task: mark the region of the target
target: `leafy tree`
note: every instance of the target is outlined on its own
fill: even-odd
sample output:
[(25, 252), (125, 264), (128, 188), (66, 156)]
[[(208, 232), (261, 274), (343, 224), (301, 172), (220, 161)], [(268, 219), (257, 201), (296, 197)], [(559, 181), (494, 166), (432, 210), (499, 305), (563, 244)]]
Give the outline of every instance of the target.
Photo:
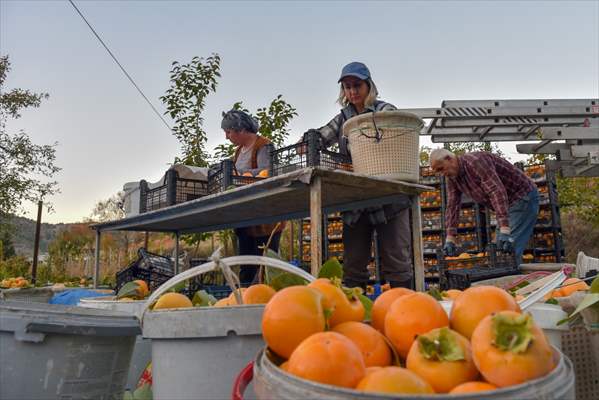
[(8, 118), (19, 119), (21, 110), (30, 107), (38, 108), (41, 102), (50, 96), (46, 93), (34, 93), (27, 90), (17, 88), (10, 90), (5, 89), (5, 81), (10, 68), (9, 56), (1, 56), (0, 61), (0, 225), (8, 221), (9, 215), (21, 210), (22, 201), (36, 201), (58, 192), (57, 182), (50, 180), (45, 182), (45, 178), (50, 179), (60, 170), (55, 164), (55, 147), (57, 143), (50, 145), (39, 145), (34, 143), (23, 130), (13, 134), (6, 132), (6, 122)]
[(105, 222), (110, 221), (121, 219), (125, 217), (125, 212), (122, 207), (124, 199), (124, 191), (120, 191), (109, 198), (105, 200), (98, 201), (94, 207), (90, 217), (91, 221)]
[(500, 150), (497, 144), (493, 142), (462, 142), (458, 143), (449, 143), (449, 150), (458, 155), (470, 152), (480, 151), (484, 151), (491, 152), (501, 157), (505, 157), (504, 153)]
[(213, 54), (206, 59), (194, 57), (189, 64), (181, 64), (176, 61), (172, 63), (172, 68), (170, 78), (171, 86), (160, 99), (166, 107), (166, 113), (176, 122), (172, 129), (174, 134), (181, 144), (182, 156), (175, 158), (175, 163), (180, 163), (203, 167), (208, 166), (209, 156), (205, 149), (207, 135), (203, 127), (203, 119), (201, 115), (204, 109), (207, 96), (212, 92), (216, 92), (217, 80), (220, 76), (220, 58), (218, 54)]

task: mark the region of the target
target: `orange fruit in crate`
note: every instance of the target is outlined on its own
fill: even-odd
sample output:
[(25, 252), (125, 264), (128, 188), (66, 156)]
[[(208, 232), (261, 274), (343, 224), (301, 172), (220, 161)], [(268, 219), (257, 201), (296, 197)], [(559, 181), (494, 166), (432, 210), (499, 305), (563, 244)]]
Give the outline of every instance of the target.
[(329, 327), (333, 327), (338, 324), (348, 321), (363, 321), (365, 314), (365, 310), (363, 305), (359, 299), (355, 298), (349, 299), (342, 289), (336, 286), (328, 278), (319, 278), (309, 284), (308, 287), (313, 288), (321, 292), (324, 297), (324, 308), (331, 311), (328, 321)]
[(451, 328), (469, 339), (479, 322), (488, 315), (497, 312), (506, 310), (520, 312), (520, 309), (515, 299), (505, 290), (492, 286), (473, 286), (463, 291), (461, 295), (454, 300), (450, 315)]
[(244, 304), (265, 304), (273, 297), (276, 292), (273, 288), (265, 284), (256, 284), (247, 288), (243, 293), (243, 300)]
[(266, 169), (262, 169), (256, 176), (256, 177), (265, 178), (269, 177), (269, 171)]
[(486, 391), (496, 390), (498, 388), (493, 385), (486, 382), (480, 381), (473, 381), (469, 382), (465, 382), (453, 388), (448, 394), (462, 394), (479, 392)]
[(251, 172), (247, 171), (243, 173), (242, 176), (251, 177), (253, 177), (253, 174)]
[(135, 280), (134, 282), (138, 284), (140, 288), (141, 291), (140, 296), (142, 299), (146, 297), (149, 293), (149, 289), (147, 283), (143, 280)]
[(449, 320), (446, 313), (441, 305), (431, 296), (420, 291), (397, 298), (392, 304), (385, 318), (384, 332), (386, 336), (402, 358), (406, 358), (414, 340), (419, 335), (428, 332), (432, 329), (437, 328), (445, 327), (449, 325)]
[(184, 295), (179, 293), (173, 292), (169, 292), (161, 295), (155, 304), (153, 310), (165, 309), (182, 308), (187, 308), (194, 307), (190, 299)]
[(372, 372), (366, 375), (356, 386), (356, 390), (371, 392), (385, 393), (404, 394), (432, 394), (435, 392), (428, 383), (416, 374), (408, 369), (394, 366), (388, 366)]
[(314, 334), (307, 338), (294, 350), (289, 359), (287, 369), (289, 373), (304, 379), (326, 384), (349, 388), (354, 388), (366, 374), (366, 369), (363, 357), (357, 346), (348, 338), (336, 332), (322, 332)]
[(589, 290), (589, 286), (585, 282), (578, 278), (575, 277), (566, 279), (562, 284), (560, 288), (553, 291), (553, 297), (566, 297), (577, 291), (584, 291)]
[(291, 286), (278, 291), (265, 306), (262, 321), (262, 327), (263, 337), (269, 348), (279, 355), (287, 359), (299, 344), (312, 334), (324, 331), (325, 327), (324, 302), (324, 297), (318, 290), (305, 286)]
[(456, 258), (461, 259), (467, 259), (471, 257), (469, 253), (464, 253), (466, 252), (462, 253)]
[(406, 288), (394, 288), (384, 292), (375, 299), (371, 312), (371, 323), (373, 327), (379, 331), (384, 333), (385, 317), (392, 303), (398, 298), (404, 295), (415, 293), (411, 290)]
[(383, 335), (371, 326), (361, 322), (349, 321), (337, 325), (331, 330), (341, 334), (348, 338), (357, 345), (363, 355), (366, 367), (379, 366), (381, 367), (391, 365), (392, 361), (392, 353)]
[(407, 356), (406, 367), (417, 374), (431, 385), (436, 393), (446, 393), (458, 385), (476, 379), (479, 375), (473, 360), (470, 342), (460, 334), (445, 327), (432, 330), (419, 336), (414, 342)]
[(474, 362), (485, 380), (499, 387), (505, 387), (515, 385), (545, 376), (554, 368), (553, 351), (543, 332), (534, 322), (529, 314), (523, 314), (511, 311), (502, 311), (495, 314), (486, 316), (473, 331), (471, 343)]

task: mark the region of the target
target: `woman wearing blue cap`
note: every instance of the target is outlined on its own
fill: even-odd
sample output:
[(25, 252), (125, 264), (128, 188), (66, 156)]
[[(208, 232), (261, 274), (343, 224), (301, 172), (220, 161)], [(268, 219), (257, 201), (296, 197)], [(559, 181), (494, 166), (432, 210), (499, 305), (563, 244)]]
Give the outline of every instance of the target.
[[(396, 203), (359, 210), (354, 210), (343, 213), (343, 237), (344, 253), (343, 257), (344, 273), (344, 285), (351, 287), (365, 287), (369, 277), (367, 267), (371, 258), (371, 242), (373, 231), (377, 232), (381, 263), (381, 278), (388, 281), (392, 287), (412, 287), (411, 243), (409, 219), (410, 198), (403, 195)], [(342, 127), (345, 121), (352, 117), (360, 114), (381, 111), (396, 110), (396, 106), (377, 99), (378, 91), (365, 64), (358, 62), (352, 62), (343, 67), (339, 80), (340, 88), (338, 102), (343, 108), (329, 123), (318, 129), (326, 147), (338, 144), (341, 153), (349, 155), (346, 137), (342, 133)]]

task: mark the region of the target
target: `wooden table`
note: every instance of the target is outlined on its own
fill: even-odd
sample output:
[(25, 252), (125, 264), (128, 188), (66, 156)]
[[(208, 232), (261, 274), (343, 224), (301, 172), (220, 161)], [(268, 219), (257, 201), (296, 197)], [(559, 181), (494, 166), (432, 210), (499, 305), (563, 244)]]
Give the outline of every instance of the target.
[[(242, 227), (310, 216), (311, 222), (311, 274), (316, 275), (322, 263), (322, 231), (323, 215), (331, 213), (392, 203), (404, 193), (412, 199), (411, 211), (413, 252), (416, 290), (424, 290), (424, 270), (420, 214), (419, 193), (435, 189), (424, 185), (370, 177), (349, 172), (321, 167), (310, 167), (301, 169), (248, 185), (158, 210), (115, 221), (92, 225), (96, 232), (96, 241), (94, 285), (98, 284), (100, 237), (103, 231), (129, 231), (172, 232), (177, 236), (176, 249), (178, 253), (178, 236), (182, 234), (203, 232)], [(175, 271), (178, 272), (178, 257), (175, 257)]]

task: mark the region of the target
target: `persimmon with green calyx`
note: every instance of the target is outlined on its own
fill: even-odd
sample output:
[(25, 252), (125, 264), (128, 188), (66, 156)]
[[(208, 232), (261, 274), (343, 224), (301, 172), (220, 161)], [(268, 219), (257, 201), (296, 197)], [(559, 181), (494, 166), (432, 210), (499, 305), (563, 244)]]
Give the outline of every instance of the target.
[(475, 380), (479, 375), (473, 360), (470, 343), (465, 337), (446, 327), (431, 330), (427, 333), (418, 336), (409, 351), (406, 362), (407, 368), (417, 374), (429, 383), (437, 393), (447, 393), (459, 384)]
[(325, 310), (327, 310), (327, 324), (329, 328), (347, 321), (355, 321), (359, 322), (364, 320), (365, 314), (365, 309), (361, 301), (356, 297), (349, 299), (347, 294), (339, 287), (340, 281), (334, 278), (330, 280), (326, 278), (319, 278), (309, 284), (308, 287), (318, 290), (324, 297), (324, 301), (323, 305)]
[(522, 314), (511, 311), (502, 311), (496, 314), (487, 316), (481, 321), (472, 334), (471, 343), (474, 363), (487, 382), (499, 387), (507, 387), (545, 376), (554, 368), (553, 353), (552, 349), (542, 330), (536, 325), (529, 314)]

